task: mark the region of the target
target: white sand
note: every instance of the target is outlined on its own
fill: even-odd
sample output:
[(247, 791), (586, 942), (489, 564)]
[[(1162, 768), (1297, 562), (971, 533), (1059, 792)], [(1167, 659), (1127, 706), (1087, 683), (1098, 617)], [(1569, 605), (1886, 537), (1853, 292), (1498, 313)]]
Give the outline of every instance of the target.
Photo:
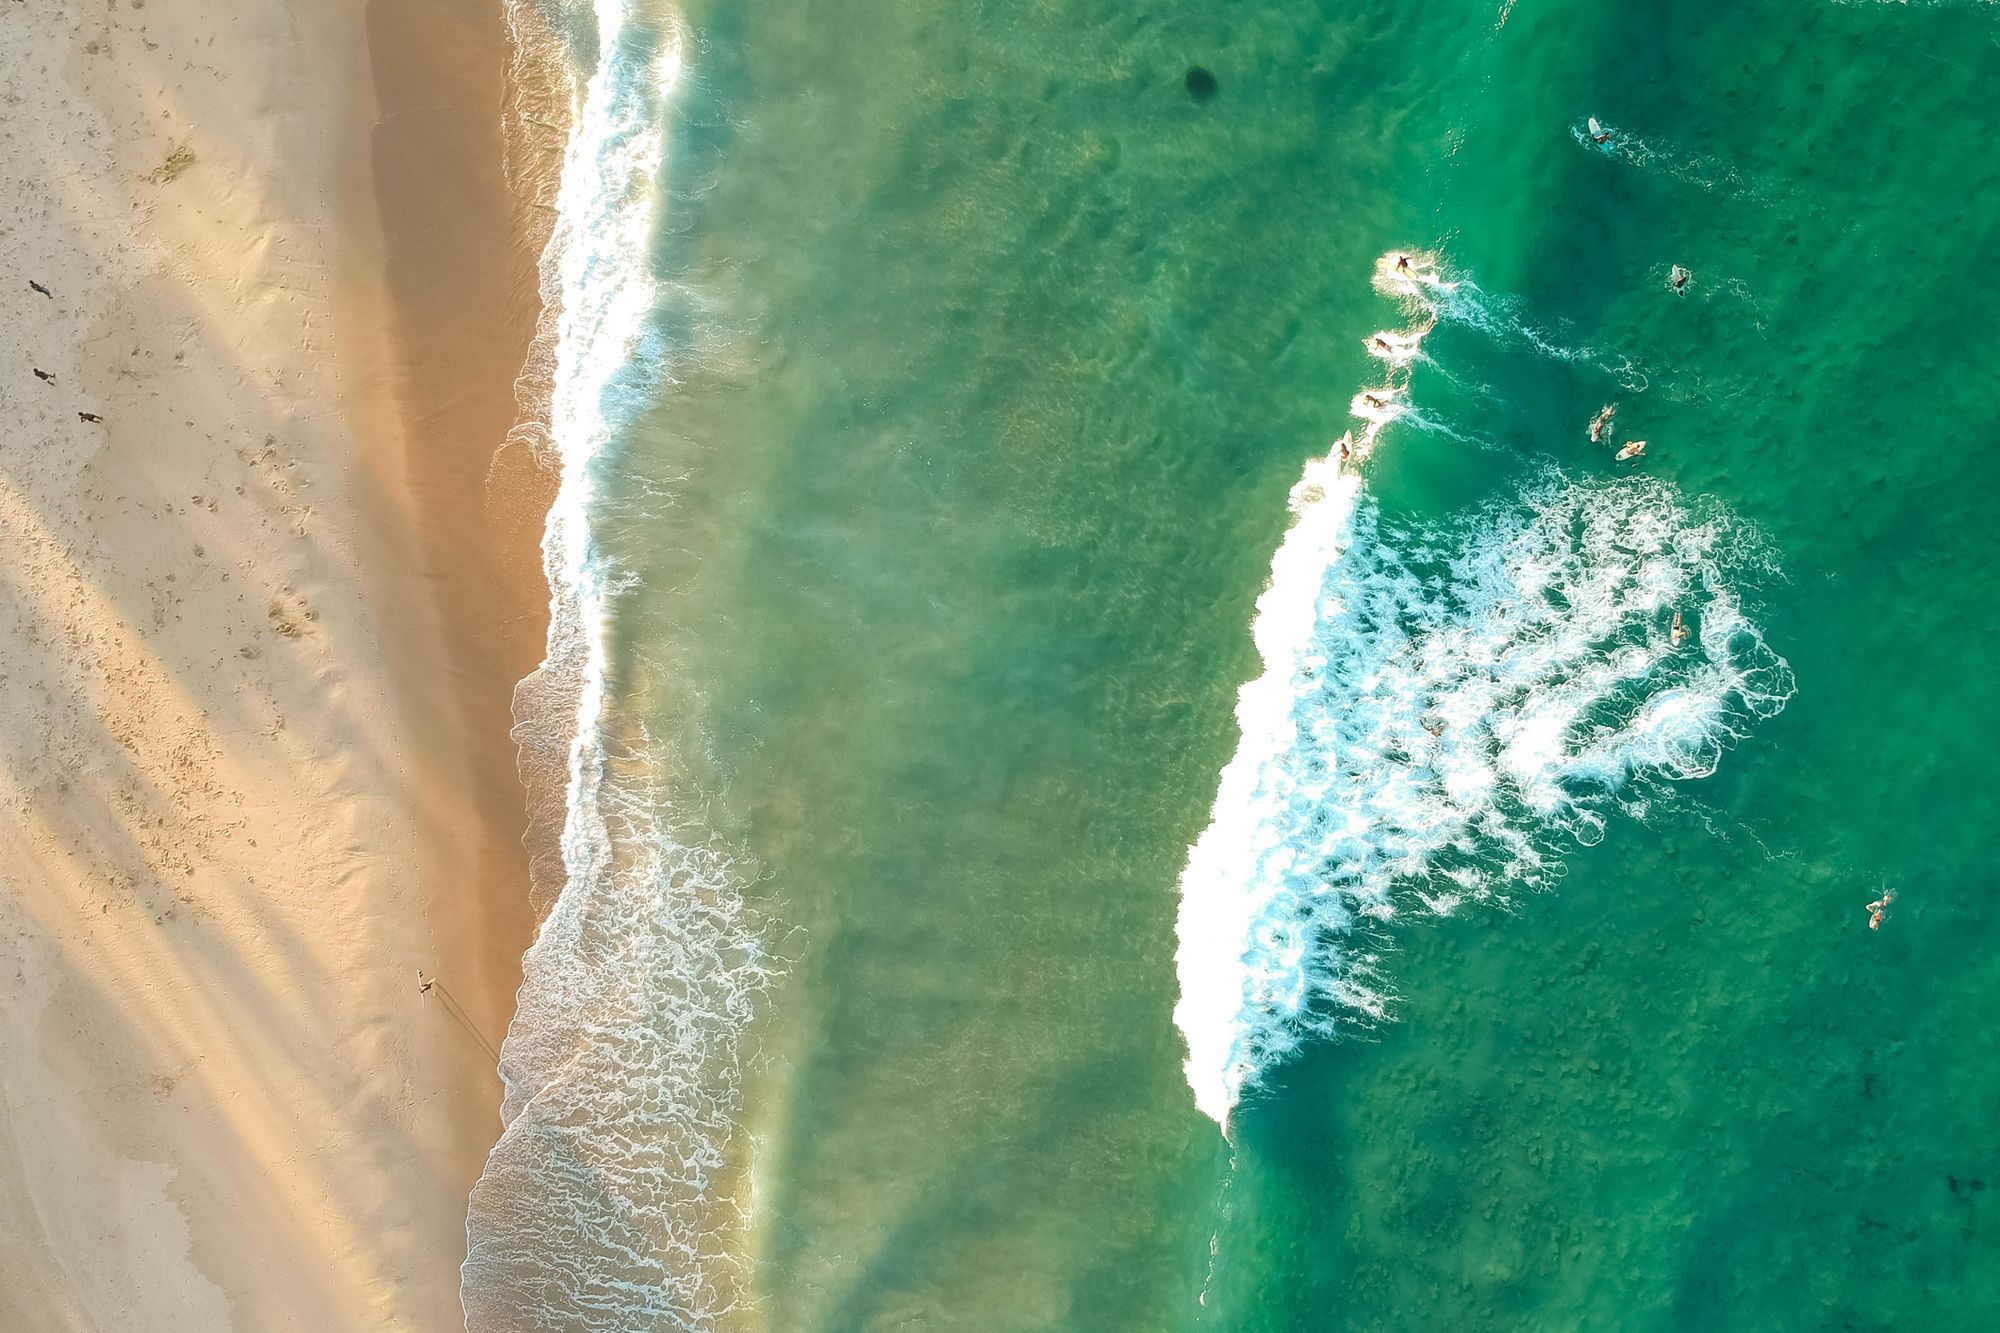
[[(456, 1297), (466, 1191), (498, 1126), (492, 1062), (505, 989), (471, 953), (517, 954), (525, 939), (469, 941), (480, 893), (519, 894), (518, 884), (472, 882), (494, 832), (469, 793), (511, 775), (472, 772), (421, 542), (410, 531), (400, 378), (367, 170), (372, 98), (361, 0), (230, 0), (229, 4), (0, 0), (0, 743), (0, 1330), (447, 1329), (461, 1326)], [(420, 997), (418, 968), (445, 981)]]

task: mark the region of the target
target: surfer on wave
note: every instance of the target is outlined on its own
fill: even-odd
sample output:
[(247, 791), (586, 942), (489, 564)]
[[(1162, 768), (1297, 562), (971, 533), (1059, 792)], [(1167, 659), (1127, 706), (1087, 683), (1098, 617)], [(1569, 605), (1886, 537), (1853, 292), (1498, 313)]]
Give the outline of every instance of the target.
[(1589, 437), (1592, 443), (1599, 443), (1603, 442), (1613, 423), (1616, 411), (1616, 404), (1606, 404), (1589, 424)]

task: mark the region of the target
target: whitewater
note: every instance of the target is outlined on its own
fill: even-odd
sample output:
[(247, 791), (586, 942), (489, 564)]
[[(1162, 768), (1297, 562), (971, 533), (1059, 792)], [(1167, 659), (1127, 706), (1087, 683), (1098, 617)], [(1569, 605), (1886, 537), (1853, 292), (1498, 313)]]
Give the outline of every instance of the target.
[(562, 773), (560, 863), (536, 885), (547, 912), (526, 957), (516, 1013), (501, 1051), (504, 1130), (471, 1197), (461, 1291), (469, 1330), (710, 1328), (739, 1304), (741, 1285), (729, 1243), (741, 1221), (727, 1166), (740, 1095), (740, 1044), (767, 968), (739, 893), (743, 875), (728, 851), (681, 812), (699, 803), (672, 788), (668, 765), (642, 724), (624, 717), (607, 688), (617, 601), (631, 581), (594, 536), (602, 474), (615, 464), (620, 437), (670, 382), (672, 350), (651, 325), (662, 294), (648, 253), (659, 210), (673, 197), (664, 177), (671, 96), (682, 71), (682, 34), (622, 0), (595, 0), (596, 55), (576, 87), (553, 234), (544, 261), (544, 292), (556, 313), (547, 434), (561, 473), (542, 544), (551, 598), (547, 657), (516, 693), (516, 717), (525, 773), (554, 757)]
[(1552, 467), (1515, 495), (1439, 521), (1388, 521), (1364, 490), (1357, 466), (1407, 408), (1409, 372), (1423, 336), (1441, 320), (1540, 343), (1507, 302), (1445, 273), (1434, 256), (1388, 255), (1375, 266), (1375, 288), (1402, 303), (1412, 325), (1368, 340), (1392, 377), (1354, 400), (1363, 428), (1308, 465), (1289, 496), (1293, 522), (1279, 546), (1250, 628), (1264, 670), (1238, 693), (1239, 747), (1221, 774), (1209, 826), (1192, 847), (1179, 885), (1177, 1022), (1189, 1051), (1184, 1071), (1198, 1107), (1225, 1128), (1242, 1095), (1306, 1040), (1388, 1017), (1395, 993), (1383, 966), (1387, 926), (1403, 914), (1445, 914), (1558, 876), (1563, 845), (1596, 843), (1619, 811), (1639, 818), (1677, 782), (1710, 775), (1729, 744), (1791, 697), (1792, 675), (1748, 614), (1741, 584), (1772, 569), (1756, 536), (1722, 513), (1694, 513), (1668, 483), (1631, 476), (1574, 481)]

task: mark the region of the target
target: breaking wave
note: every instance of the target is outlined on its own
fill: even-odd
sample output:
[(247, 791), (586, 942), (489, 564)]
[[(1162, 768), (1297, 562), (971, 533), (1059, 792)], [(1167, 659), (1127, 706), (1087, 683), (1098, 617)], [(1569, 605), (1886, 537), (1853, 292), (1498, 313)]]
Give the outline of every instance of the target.
[[(1695, 515), (1667, 483), (1636, 477), (1579, 483), (1551, 470), (1517, 497), (1436, 522), (1386, 520), (1351, 469), (1335, 456), (1311, 461), (1290, 497), (1295, 520), (1277, 552), (1251, 627), (1265, 669), (1239, 693), (1240, 747), (1222, 773), (1210, 826), (1193, 846), (1181, 882), (1176, 1020), (1188, 1045), (1187, 1078), (1200, 1108), (1224, 1127), (1243, 1092), (1308, 1037), (1385, 1016), (1393, 993), (1380, 967), (1379, 928), (1403, 913), (1443, 913), (1551, 879), (1566, 845), (1596, 843), (1619, 811), (1638, 815), (1674, 781), (1705, 777), (1752, 721), (1778, 713), (1794, 689), (1790, 671), (1749, 616), (1738, 583), (1771, 570), (1754, 535), (1722, 514)], [(1377, 287), (1430, 307), (1462, 300), (1443, 286), (1441, 302), (1377, 269)], [(1403, 347), (1385, 335), (1384, 360)]]
[(676, 811), (687, 795), (669, 790), (668, 764), (642, 725), (622, 716), (607, 688), (609, 625), (629, 579), (593, 536), (603, 518), (596, 484), (622, 433), (659, 398), (670, 354), (651, 326), (660, 294), (648, 248), (662, 198), (669, 98), (681, 69), (681, 34), (622, 0), (595, 0), (595, 64), (576, 90), (543, 289), (559, 298), (549, 349), (547, 442), (561, 470), (542, 545), (551, 598), (547, 658), (515, 695), (523, 775), (561, 774), (560, 800), (547, 802), (561, 829), (532, 870), (543, 921), (525, 957), (517, 1010), (501, 1052), (504, 1129), (471, 1196), (461, 1294), (471, 1333), (540, 1329), (604, 1332), (712, 1328), (738, 1304), (741, 1285), (730, 1243), (741, 1223), (728, 1159), (740, 1098), (741, 1046), (767, 962), (739, 893), (744, 877), (725, 848)]

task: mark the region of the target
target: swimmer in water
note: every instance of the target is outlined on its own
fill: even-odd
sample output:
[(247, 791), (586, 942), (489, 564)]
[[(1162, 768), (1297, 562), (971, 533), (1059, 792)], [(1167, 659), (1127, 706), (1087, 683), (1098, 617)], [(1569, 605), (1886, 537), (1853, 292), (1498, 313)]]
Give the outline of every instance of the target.
[(1896, 893), (1894, 889), (1887, 889), (1881, 898), (1867, 905), (1866, 910), (1870, 913), (1868, 925), (1871, 930), (1877, 930), (1884, 919), (1889, 906), (1893, 903)]
[(1677, 293), (1684, 292), (1691, 278), (1691, 271), (1679, 265), (1673, 265), (1670, 272), (1669, 285), (1671, 290)]
[(1625, 461), (1642, 455), (1646, 448), (1647, 442), (1643, 440), (1636, 440), (1628, 443), (1619, 450), (1615, 457), (1617, 461)]
[(1606, 404), (1594, 418), (1589, 427), (1589, 437), (1592, 443), (1599, 443), (1603, 441), (1613, 422), (1616, 410), (1616, 404)]
[(1670, 632), (1671, 642), (1677, 648), (1687, 636), (1688, 632), (1684, 625), (1682, 613), (1677, 609), (1674, 613)]

